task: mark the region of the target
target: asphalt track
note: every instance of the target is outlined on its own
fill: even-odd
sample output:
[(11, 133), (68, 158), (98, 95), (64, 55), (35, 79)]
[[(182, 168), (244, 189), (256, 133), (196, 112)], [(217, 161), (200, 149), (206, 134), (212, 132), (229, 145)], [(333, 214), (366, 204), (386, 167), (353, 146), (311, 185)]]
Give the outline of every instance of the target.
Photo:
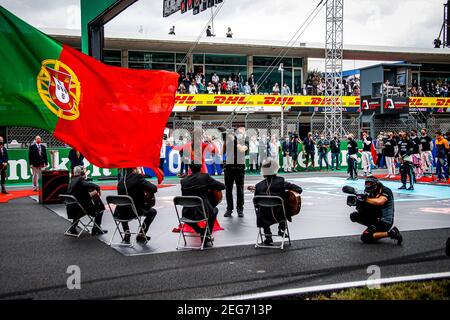
[[(68, 222), (28, 197), (0, 205), (0, 299), (206, 299), (239, 296), (269, 291), (355, 281), (367, 280), (371, 274), (366, 269), (373, 265), (379, 266), (382, 278), (444, 272), (450, 271), (450, 259), (444, 255), (445, 240), (450, 236), (449, 193), (445, 194), (446, 188), (436, 192), (427, 193), (428, 189), (413, 196), (406, 194), (398, 195), (399, 200), (396, 204), (398, 223), (403, 231), (404, 245), (398, 246), (391, 240), (384, 240), (374, 245), (361, 244), (358, 234), (362, 229), (348, 222), (349, 230), (343, 230), (344, 217), (318, 215), (316, 220), (307, 213), (315, 211), (306, 204), (304, 222), (311, 228), (322, 227), (326, 232), (344, 233), (340, 236), (313, 237), (296, 240), (284, 252), (273, 249), (256, 249), (250, 243), (215, 247), (204, 252), (190, 251), (156, 253), (131, 256), (112, 249), (96, 238), (86, 235), (78, 239), (64, 237), (63, 233), (68, 226)], [(344, 198), (333, 190), (318, 190), (327, 187), (321, 182), (319, 187), (312, 179), (309, 184), (305, 182), (305, 203), (317, 201), (317, 211), (336, 210)], [(68, 277), (67, 268), (75, 264), (81, 268), (81, 290), (68, 290), (66, 283)], [(292, 175), (292, 180), (316, 177), (304, 175)], [(252, 207), (246, 203), (246, 219)], [(234, 217), (232, 221), (223, 223), (236, 223), (238, 218)], [(327, 204), (324, 199), (335, 199)], [(316, 190), (316, 196), (308, 198)], [(218, 231), (216, 238), (222, 237)]]

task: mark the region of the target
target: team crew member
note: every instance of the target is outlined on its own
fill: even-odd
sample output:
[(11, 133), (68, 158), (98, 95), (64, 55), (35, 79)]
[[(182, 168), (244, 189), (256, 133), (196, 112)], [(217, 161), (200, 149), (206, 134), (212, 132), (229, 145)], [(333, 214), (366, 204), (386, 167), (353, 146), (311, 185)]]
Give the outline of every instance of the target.
[[(101, 191), (98, 185), (86, 180), (86, 176), (85, 169), (81, 166), (76, 166), (73, 171), (73, 175), (67, 190), (69, 194), (74, 196), (86, 211), (88, 215), (94, 217), (95, 224), (91, 231), (92, 235), (104, 234), (108, 231), (101, 229), (102, 218), (105, 207), (100, 197)], [(73, 217), (74, 221), (85, 215), (85, 213), (70, 205), (67, 209), (68, 216)], [(68, 231), (69, 235), (78, 235), (77, 228), (76, 230), (77, 225), (75, 224)]]
[(425, 173), (431, 173), (432, 165), (433, 161), (432, 150), (432, 146), (433, 146), (431, 137), (427, 136), (427, 131), (424, 127), (421, 131), (421, 135), (420, 139), (421, 149), (420, 155), (422, 168), (422, 172)]
[(397, 146), (397, 142), (394, 138), (393, 133), (389, 132), (387, 138), (384, 143), (384, 154), (386, 161), (388, 172), (387, 178), (394, 178), (396, 174), (395, 171), (396, 171), (395, 166), (395, 147)]
[(420, 139), (417, 135), (417, 130), (413, 129), (412, 131), (411, 129), (411, 140), (413, 144), (412, 161), (415, 174), (415, 179), (420, 179), (423, 175), (422, 169), (421, 166), (421, 159), (420, 155), (421, 149), (421, 144)]
[[(399, 153), (400, 169), (402, 185), (399, 189), (414, 190), (414, 179), (415, 181), (413, 167), (411, 159), (412, 154), (414, 150), (414, 144), (409, 138), (407, 132), (402, 132), (398, 150)], [(410, 183), (410, 187), (407, 189), (406, 187), (407, 177), (409, 177)]]
[(308, 164), (310, 157), (311, 159), (311, 165), (313, 169), (315, 165), (314, 159), (315, 153), (315, 146), (316, 142), (313, 137), (311, 132), (310, 131), (305, 139), (304, 138), (303, 145), (303, 151), (305, 158), (306, 171), (307, 169), (308, 171)]
[(365, 195), (358, 195), (358, 200), (361, 204), (361, 208), (357, 211), (353, 212), (350, 216), (351, 221), (354, 222), (359, 223), (368, 227), (361, 236), (361, 240), (365, 243), (372, 243), (380, 239), (389, 237), (396, 240), (398, 245), (401, 245), (403, 239), (397, 227), (392, 227), (394, 222), (394, 199), (392, 191), (386, 187), (374, 177), (369, 177), (365, 182)]
[(331, 155), (332, 163), (331, 165), (333, 171), (334, 167), (335, 162), (336, 164), (336, 170), (340, 170), (340, 157), (341, 149), (340, 151), (341, 143), (338, 137), (336, 136), (335, 135), (332, 141), (331, 139), (330, 145), (331, 151)]
[(297, 172), (296, 167), (297, 169), (298, 153), (299, 138), (298, 135), (295, 133), (294, 133), (292, 138), (292, 142), (290, 146), (290, 152), (292, 159), (292, 170), (293, 172)]
[(32, 173), (33, 191), (37, 191), (38, 187), (38, 181), (41, 174), (42, 169), (46, 168), (48, 165), (48, 161), (46, 147), (41, 144), (41, 136), (36, 136), (33, 144), (29, 148), (28, 156), (29, 158), (29, 163)]
[(6, 178), (6, 174), (8, 162), (8, 153), (6, 148), (4, 145), (4, 141), (2, 136), (0, 136), (0, 177), (1, 193), (5, 194), (9, 193), (6, 190), (5, 184)]
[(224, 150), (223, 154), (226, 154), (226, 161), (224, 167), (225, 169), (224, 178), (226, 189), (227, 210), (224, 215), (226, 217), (231, 217), (234, 209), (233, 192), (233, 186), (236, 184), (237, 201), (236, 206), (239, 218), (244, 216), (243, 210), (244, 208), (244, 189), (245, 167), (245, 154), (248, 149), (248, 147), (245, 142), (245, 129), (241, 127), (237, 129), (235, 133), (228, 134), (226, 142), (224, 145)]
[(449, 176), (447, 172), (448, 164), (447, 159), (447, 155), (450, 150), (449, 149), (449, 144), (447, 140), (445, 139), (440, 131), (439, 131), (435, 133), (436, 137), (436, 173), (438, 177), (439, 181), (446, 182), (449, 178)]
[(372, 138), (368, 135), (366, 131), (363, 131), (362, 134), (363, 143), (362, 160), (362, 165), (364, 173), (364, 176), (371, 176), (372, 174), (371, 170), (372, 158), (371, 148), (372, 146)]
[[(136, 209), (139, 216), (145, 216), (142, 226), (136, 238), (136, 242), (146, 242), (150, 240), (150, 237), (146, 235), (149, 228), (157, 213), (157, 211), (152, 208), (151, 198), (157, 191), (157, 187), (153, 184), (145, 179), (143, 175), (139, 173), (137, 168), (126, 168), (123, 177), (119, 182), (117, 188), (119, 195), (127, 195), (132, 198)], [(135, 217), (134, 213), (129, 211), (119, 210), (116, 208), (114, 215), (120, 218), (127, 219)], [(127, 222), (122, 222), (122, 226), (125, 233), (123, 241), (125, 243), (129, 243), (131, 236), (129, 226)]]
[(328, 158), (328, 154), (329, 142), (324, 136), (325, 135), (321, 135), (319, 140), (317, 142), (318, 153), (319, 159), (318, 158), (319, 165), (319, 169), (321, 172), (322, 168), (322, 160), (324, 160), (325, 161), (327, 172), (329, 168)]
[(354, 141), (353, 136), (354, 135), (350, 134), (348, 136), (348, 143), (347, 147), (348, 151), (347, 156), (348, 170), (348, 174), (349, 172), (350, 176), (347, 180), (357, 180), (357, 174), (358, 176), (357, 169), (357, 159), (358, 147), (356, 141)]
[[(208, 217), (208, 226), (211, 233), (213, 230), (218, 212), (217, 208), (213, 206), (208, 195), (208, 191), (213, 189), (221, 191), (225, 189), (225, 185), (222, 183), (214, 179), (207, 173), (201, 173), (201, 164), (191, 164), (190, 167), (192, 174), (181, 180), (181, 190), (183, 196), (197, 196), (203, 199), (207, 217)], [(201, 208), (188, 208), (184, 207), (182, 212), (183, 216), (189, 219), (198, 220), (203, 219), (203, 213)], [(195, 223), (188, 223), (189, 226), (193, 228), (196, 232), (202, 236), (202, 238), (206, 236), (205, 245), (209, 245), (211, 241), (210, 235), (206, 235), (206, 229), (201, 227)]]
[[(294, 184), (288, 182), (282, 177), (277, 176), (277, 174), (279, 167), (277, 163), (271, 159), (267, 159), (262, 165), (261, 169), (261, 173), (265, 179), (255, 185), (255, 195), (266, 195), (283, 197), (286, 190), (292, 190), (302, 194), (302, 188)], [(273, 242), (270, 226), (284, 219), (284, 216), (281, 208), (277, 208), (277, 210), (268, 208), (259, 208), (257, 211), (257, 227), (264, 229), (265, 238), (264, 243), (266, 245), (271, 245)], [(286, 226), (283, 220), (278, 226), (278, 235), (283, 236)], [(291, 222), (291, 217), (287, 216), (286, 218)]]

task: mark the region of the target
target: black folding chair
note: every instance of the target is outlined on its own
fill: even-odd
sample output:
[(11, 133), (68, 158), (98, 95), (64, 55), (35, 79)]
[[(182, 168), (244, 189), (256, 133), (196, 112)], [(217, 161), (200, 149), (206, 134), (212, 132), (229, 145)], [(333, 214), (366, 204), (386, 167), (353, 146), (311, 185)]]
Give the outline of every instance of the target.
[[(177, 216), (179, 222), (180, 232), (178, 239), (176, 250), (180, 248), (179, 244), (182, 236), (185, 244), (181, 249), (198, 249), (203, 250), (205, 242), (207, 236), (210, 236), (212, 243), (212, 232), (209, 227), (208, 220), (204, 204), (203, 199), (197, 196), (176, 196), (173, 200)], [(206, 225), (205, 230), (205, 236), (204, 236), (200, 247), (187, 246), (186, 237), (201, 237), (201, 235), (193, 234), (185, 234), (184, 227), (186, 223), (198, 223), (200, 222), (205, 222)], [(186, 218), (179, 214), (178, 206), (189, 208), (202, 208), (203, 218), (199, 220), (195, 220)]]
[[(284, 219), (280, 221), (276, 221), (279, 223), (284, 221), (286, 226), (282, 236), (269, 234), (266, 234), (261, 231), (264, 228), (259, 228), (259, 230), (255, 246), (255, 248), (261, 247), (268, 248), (278, 248), (282, 250), (284, 249), (285, 239), (287, 238), (290, 246), (291, 244), (290, 233), (288, 227), (288, 221), (284, 205), (284, 199), (278, 196), (254, 196), (253, 201), (255, 212), (260, 208), (265, 208), (274, 209), (278, 207), (282, 207), (283, 215)], [(266, 236), (277, 237), (281, 237), (281, 244), (278, 246), (269, 246), (263, 244), (263, 235)]]
[[(90, 227), (91, 229), (94, 227), (101, 229), (95, 222), (94, 217), (88, 214), (84, 208), (74, 196), (65, 194), (60, 194), (59, 197), (66, 206), (67, 213), (68, 219), (73, 219), (74, 221), (64, 234), (70, 236), (79, 238), (84, 231), (88, 233), (91, 231), (87, 228)], [(76, 235), (68, 232), (72, 227), (78, 225), (79, 222), (82, 226), (81, 231)], [(69, 216), (69, 208), (73, 208), (73, 212), (80, 212), (75, 216)], [(82, 218), (86, 217), (90, 220), (87, 223), (83, 222)]]
[[(106, 197), (106, 200), (116, 226), (115, 230), (109, 242), (109, 246), (115, 245), (122, 246), (129, 246), (133, 247), (137, 241), (135, 240), (129, 244), (119, 243), (113, 243), (113, 239), (118, 231), (123, 241), (124, 235), (128, 233), (120, 230), (121, 223), (126, 222), (128, 223), (136, 219), (138, 223), (138, 231), (134, 232), (129, 232), (130, 235), (137, 235), (142, 228), (141, 216), (139, 216), (133, 200), (130, 196), (126, 195), (111, 195)], [(115, 205), (116, 209), (116, 215), (111, 207), (111, 204)]]

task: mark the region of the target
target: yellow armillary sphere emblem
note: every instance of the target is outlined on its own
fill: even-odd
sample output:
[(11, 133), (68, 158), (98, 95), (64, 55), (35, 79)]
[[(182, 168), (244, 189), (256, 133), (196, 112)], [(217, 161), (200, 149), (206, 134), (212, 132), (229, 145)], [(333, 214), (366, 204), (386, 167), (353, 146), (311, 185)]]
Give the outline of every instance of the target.
[(50, 111), (58, 117), (67, 120), (76, 120), (79, 116), (79, 110), (78, 106), (80, 101), (81, 87), (77, 77), (70, 67), (58, 60), (50, 59), (42, 61), (41, 68), (37, 77), (37, 90), (43, 102)]

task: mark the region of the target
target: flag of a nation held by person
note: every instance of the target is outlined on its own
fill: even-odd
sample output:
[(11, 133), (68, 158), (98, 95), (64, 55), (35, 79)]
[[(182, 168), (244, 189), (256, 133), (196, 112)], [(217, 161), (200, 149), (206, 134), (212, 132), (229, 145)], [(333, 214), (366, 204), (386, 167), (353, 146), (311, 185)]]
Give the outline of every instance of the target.
[(41, 128), (53, 133), (55, 137), (81, 152), (94, 165), (105, 168), (150, 167), (162, 179), (162, 173), (158, 168), (163, 132), (167, 121), (173, 108), (179, 75), (174, 72), (154, 70), (134, 70), (106, 65), (68, 46), (62, 44), (29, 25), (0, 6), (0, 126), (25, 126)]

